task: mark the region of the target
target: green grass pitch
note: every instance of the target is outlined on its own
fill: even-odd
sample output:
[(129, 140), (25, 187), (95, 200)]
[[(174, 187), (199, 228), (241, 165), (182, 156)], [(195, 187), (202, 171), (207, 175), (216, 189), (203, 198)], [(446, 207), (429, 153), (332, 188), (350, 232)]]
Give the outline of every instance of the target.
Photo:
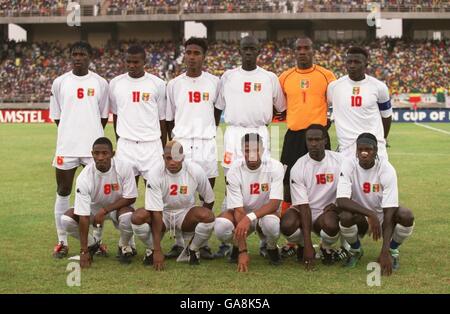
[[(199, 267), (191, 267), (187, 264), (167, 260), (165, 272), (156, 272), (151, 268), (144, 268), (141, 261), (144, 252), (142, 244), (137, 240), (139, 253), (131, 265), (123, 266), (114, 258), (118, 237), (118, 233), (109, 221), (105, 226), (104, 241), (109, 247), (111, 256), (107, 258), (96, 258), (91, 268), (81, 273), (81, 287), (68, 287), (66, 283), (68, 260), (55, 260), (50, 256), (56, 241), (53, 210), (55, 194), (54, 170), (51, 165), (56, 139), (56, 129), (54, 125), (35, 125), (1, 124), (0, 129), (0, 293), (243, 293), (450, 293), (450, 239), (448, 235), (450, 228), (450, 135), (441, 133), (412, 124), (394, 124), (391, 130), (389, 156), (398, 173), (401, 204), (413, 209), (416, 219), (415, 233), (401, 248), (401, 269), (391, 277), (382, 277), (381, 287), (367, 287), (367, 264), (377, 259), (381, 242), (376, 243), (366, 237), (362, 242), (365, 249), (365, 255), (356, 269), (346, 271), (337, 265), (327, 267), (319, 264), (314, 272), (308, 272), (292, 258), (284, 261), (280, 267), (274, 267), (258, 255), (258, 240), (256, 235), (252, 235), (249, 245), (251, 260), (250, 273), (240, 274), (236, 272), (236, 267), (225, 260), (202, 261)], [(216, 183), (216, 209), (221, 204), (224, 190), (223, 178), (221, 174)], [(75, 239), (69, 239), (70, 255), (78, 254), (79, 244)], [(428, 124), (434, 127), (450, 132), (450, 124)], [(137, 206), (143, 206), (143, 185), (141, 181)], [(162, 247), (166, 250), (170, 248), (172, 241), (166, 236)], [(216, 250), (219, 243), (213, 235), (209, 245)], [(112, 125), (107, 125), (106, 134), (112, 139)], [(279, 137), (284, 136), (285, 126), (280, 123)], [(285, 239), (280, 239), (279, 244), (283, 244)]]

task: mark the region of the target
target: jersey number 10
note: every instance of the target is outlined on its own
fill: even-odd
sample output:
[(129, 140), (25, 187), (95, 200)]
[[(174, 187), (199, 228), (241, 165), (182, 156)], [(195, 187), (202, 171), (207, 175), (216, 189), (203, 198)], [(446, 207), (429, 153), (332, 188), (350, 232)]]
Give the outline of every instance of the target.
[(351, 96), (351, 106), (354, 107), (361, 107), (362, 105), (362, 97), (360, 96)]

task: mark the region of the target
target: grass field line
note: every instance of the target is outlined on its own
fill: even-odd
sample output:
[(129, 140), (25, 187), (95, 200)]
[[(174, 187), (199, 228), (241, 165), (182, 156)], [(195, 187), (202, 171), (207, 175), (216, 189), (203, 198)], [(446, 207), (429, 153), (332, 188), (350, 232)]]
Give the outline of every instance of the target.
[(436, 128), (426, 125), (416, 122), (414, 124), (418, 126), (420, 126), (431, 130), (445, 134), (450, 135), (450, 132), (448, 131), (437, 128)]

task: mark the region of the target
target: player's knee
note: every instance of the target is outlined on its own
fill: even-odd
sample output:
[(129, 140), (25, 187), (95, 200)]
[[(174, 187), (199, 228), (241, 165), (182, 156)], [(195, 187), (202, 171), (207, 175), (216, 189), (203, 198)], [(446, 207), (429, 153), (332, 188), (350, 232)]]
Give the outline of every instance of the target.
[(283, 235), (288, 236), (294, 233), (298, 228), (299, 227), (296, 221), (292, 219), (288, 218), (290, 217), (286, 215), (282, 217), (280, 224), (280, 230)]
[(400, 207), (398, 210), (397, 219), (397, 223), (407, 227), (412, 226), (414, 223), (414, 216), (411, 210), (406, 208)]
[(69, 232), (67, 233), (78, 232), (78, 223), (71, 217), (66, 215), (62, 215), (61, 218), (61, 225), (64, 231)]
[(277, 216), (273, 215), (268, 215), (261, 218), (261, 221), (260, 226), (264, 235), (270, 238), (278, 238), (280, 235), (280, 220)]
[(66, 186), (62, 185), (57, 187), (57, 193), (58, 195), (63, 197), (68, 196), (71, 194), (71, 186)]
[(344, 211), (340, 213), (339, 218), (340, 224), (344, 227), (349, 227), (353, 225), (354, 224), (353, 220), (353, 216), (350, 212)]
[(131, 216), (131, 223), (135, 225), (141, 225), (147, 222), (148, 216), (148, 214), (146, 210), (141, 208), (141, 209), (136, 210)]
[(204, 209), (198, 214), (198, 218), (199, 222), (206, 223), (210, 223), (214, 222), (215, 218), (215, 217), (212, 211), (208, 209)]
[(231, 240), (234, 228), (234, 227), (233, 223), (229, 220), (225, 218), (221, 217), (217, 217), (215, 221), (214, 228), (214, 232), (216, 236), (220, 241), (224, 242), (228, 242)]
[(131, 224), (131, 220), (132, 212), (127, 212), (119, 216), (118, 220), (119, 222), (119, 226), (118, 226), (120, 230), (130, 230), (132, 229)]
[(325, 218), (323, 222), (322, 227), (321, 229), (327, 234), (333, 237), (337, 235), (340, 229), (339, 228), (338, 220), (331, 218)]

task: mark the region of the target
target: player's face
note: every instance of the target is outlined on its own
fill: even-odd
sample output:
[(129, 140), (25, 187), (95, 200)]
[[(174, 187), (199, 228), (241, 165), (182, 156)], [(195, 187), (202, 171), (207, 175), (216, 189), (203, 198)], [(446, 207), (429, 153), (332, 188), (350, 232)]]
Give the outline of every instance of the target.
[(166, 169), (171, 173), (177, 173), (181, 170), (182, 166), (182, 163), (185, 157), (181, 155), (176, 157), (170, 152), (164, 152), (163, 157), (165, 164)]
[(242, 63), (245, 64), (256, 64), (256, 61), (259, 54), (259, 50), (258, 43), (255, 41), (250, 39), (246, 39), (241, 41), (240, 50), (240, 54), (242, 58)]
[(365, 169), (370, 169), (374, 164), (377, 152), (377, 148), (372, 145), (368, 144), (358, 144), (357, 147), (357, 157), (359, 160), (359, 165)]
[(143, 76), (144, 74), (144, 69), (145, 59), (143, 55), (139, 53), (140, 54), (127, 54), (126, 59), (127, 70), (131, 78), (138, 78)]
[(84, 49), (76, 48), (72, 51), (71, 55), (72, 65), (74, 71), (77, 72), (86, 72), (89, 66), (90, 62), (90, 58), (89, 53)]
[(312, 158), (316, 160), (320, 160), (323, 157), (325, 150), (326, 139), (323, 134), (321, 130), (313, 129), (306, 131), (306, 143), (309, 154)]
[(298, 39), (296, 43), (296, 51), (297, 65), (301, 68), (308, 68), (312, 66), (313, 59), (313, 55), (314, 53), (311, 40), (307, 39)]
[(114, 155), (114, 154), (113, 150), (112, 152), (109, 146), (105, 144), (98, 144), (93, 146), (92, 155), (94, 159), (95, 165), (98, 170), (102, 172), (106, 172), (110, 169), (111, 165), (111, 160)]
[(187, 67), (198, 71), (201, 70), (205, 56), (203, 50), (200, 46), (192, 44), (186, 47), (184, 60)]
[(251, 141), (247, 143), (245, 143), (244, 147), (243, 147), (245, 160), (248, 168), (251, 169), (257, 169), (259, 166), (261, 162), (261, 157), (263, 149), (262, 148), (260, 144), (259, 146), (257, 141)]
[(367, 61), (364, 55), (360, 54), (349, 54), (346, 59), (346, 69), (350, 78), (358, 78), (358, 79), (364, 76), (366, 70), (367, 62)]

